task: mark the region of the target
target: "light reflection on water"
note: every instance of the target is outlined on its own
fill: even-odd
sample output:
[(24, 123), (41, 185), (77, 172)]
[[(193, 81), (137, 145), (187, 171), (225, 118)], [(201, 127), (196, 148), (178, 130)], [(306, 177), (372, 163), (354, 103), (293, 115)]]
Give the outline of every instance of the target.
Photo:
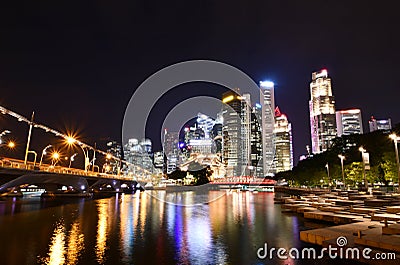
[[(193, 205), (197, 201), (196, 194), (192, 192), (182, 192), (168, 193), (164, 191), (153, 191), (157, 196), (141, 192), (133, 195), (119, 195), (109, 198), (94, 200), (78, 200), (73, 203), (49, 207), (42, 203), (35, 202), (35, 210), (30, 209), (29, 200), (12, 200), (0, 201), (0, 207), (5, 209), (0, 217), (0, 234), (10, 239), (4, 247), (0, 248), (0, 254), (4, 259), (4, 263), (9, 265), (20, 264), (261, 264), (269, 261), (259, 260), (256, 255), (257, 249), (267, 242), (269, 246), (290, 248), (305, 246), (299, 240), (299, 231), (304, 228), (302, 219), (296, 216), (282, 214), (280, 206), (274, 204), (272, 193), (263, 193), (210, 191), (209, 198), (220, 198), (206, 204), (192, 206), (179, 206), (179, 202), (189, 205)], [(310, 264), (296, 260), (272, 260), (270, 264)], [(20, 255), (24, 249), (30, 249), (26, 255)], [(12, 204), (27, 204), (23, 207)], [(202, 194), (202, 201), (206, 195)], [(164, 200), (172, 202), (166, 204)]]

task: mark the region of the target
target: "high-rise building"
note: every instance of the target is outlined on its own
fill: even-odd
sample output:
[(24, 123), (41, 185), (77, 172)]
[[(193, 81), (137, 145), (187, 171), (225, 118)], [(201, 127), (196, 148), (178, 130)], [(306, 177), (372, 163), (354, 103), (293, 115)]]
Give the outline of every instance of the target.
[[(143, 171), (152, 172), (154, 167), (151, 157), (151, 141), (148, 139), (144, 139), (139, 143), (138, 139), (133, 138), (128, 140), (128, 143), (124, 145), (124, 159), (129, 163), (128, 170), (134, 174), (143, 174)], [(149, 145), (150, 147), (150, 153), (149, 150)]]
[(311, 98), (309, 102), (311, 131), (312, 153), (320, 153), (326, 151), (331, 146), (332, 140), (337, 136), (336, 127), (335, 104), (331, 86), (331, 80), (328, 76), (328, 70), (324, 69), (319, 72), (312, 72), (312, 80), (310, 84), (310, 90)]
[(120, 159), (121, 160), (122, 151), (121, 146), (118, 142), (114, 141), (111, 141), (107, 143), (107, 153), (111, 154), (114, 157), (118, 159), (111, 159), (107, 161), (106, 165), (109, 170), (106, 170), (108, 174), (109, 173), (118, 174), (120, 170), (121, 163)]
[(342, 110), (336, 111), (337, 134), (339, 137), (343, 135), (357, 134), (361, 134), (363, 133), (363, 129), (361, 111), (360, 109), (351, 109), (347, 110)]
[(388, 133), (389, 132), (391, 131), (392, 127), (390, 118), (378, 120), (371, 116), (371, 118), (369, 121), (369, 131), (371, 132), (379, 130), (381, 130)]
[(164, 137), (164, 144), (163, 148), (164, 154), (166, 158), (166, 167), (163, 169), (165, 170), (167, 174), (169, 174), (176, 170), (177, 166), (178, 166), (179, 152), (179, 132), (168, 132), (166, 128), (165, 130)]
[(250, 140), (251, 152), (251, 170), (250, 175), (253, 175), (257, 177), (264, 177), (263, 164), (262, 156), (263, 154), (262, 136), (261, 119), (261, 112), (262, 106), (258, 103), (252, 108), (251, 119), (251, 136)]
[(260, 84), (260, 93), (261, 115), (262, 141), (263, 147), (263, 155), (262, 160), (263, 166), (264, 176), (273, 175), (273, 163), (275, 151), (274, 148), (274, 111), (275, 107), (274, 92), (274, 83), (270, 81), (261, 81)]
[(223, 146), (222, 159), (226, 169), (226, 176), (239, 176), (248, 174), (250, 163), (250, 143), (251, 121), (251, 113), (250, 96), (248, 93), (241, 96), (233, 91), (230, 91), (223, 94), (222, 102), (224, 103), (222, 108), (223, 118), (222, 116), (223, 122), (222, 132), (223, 138)]
[(274, 173), (291, 170), (293, 167), (293, 157), (292, 136), (292, 131), (291, 124), (288, 120), (287, 116), (281, 113), (278, 107), (276, 107), (275, 112), (274, 140), (275, 144), (274, 170)]

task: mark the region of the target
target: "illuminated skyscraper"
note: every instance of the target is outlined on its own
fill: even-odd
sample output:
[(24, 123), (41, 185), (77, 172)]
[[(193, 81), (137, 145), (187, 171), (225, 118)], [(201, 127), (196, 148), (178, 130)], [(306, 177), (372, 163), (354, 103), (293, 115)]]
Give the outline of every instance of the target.
[(251, 128), (251, 115), (250, 94), (245, 94), (242, 96), (232, 91), (230, 91), (223, 94), (222, 102), (224, 103), (222, 108), (223, 118), (223, 125), (222, 129), (223, 141), (223, 147), (222, 158), (226, 168), (226, 176), (239, 176), (248, 174), (251, 163), (250, 158), (250, 146), (251, 140), (250, 141)]
[(262, 136), (261, 121), (261, 105), (257, 103), (252, 109), (251, 118), (251, 135), (250, 139), (251, 143), (250, 142), (251, 148), (251, 170), (250, 174), (259, 177), (264, 177), (263, 164), (262, 156), (263, 154)]
[(278, 107), (276, 107), (275, 112), (274, 140), (275, 146), (275, 151), (274, 164), (273, 168), (275, 173), (291, 170), (293, 166), (293, 159), (292, 136), (292, 132), (291, 123), (289, 123), (286, 115), (281, 113)]
[(275, 107), (274, 96), (274, 83), (270, 81), (261, 81), (260, 84), (260, 93), (261, 115), (262, 141), (263, 145), (263, 158), (262, 156), (264, 176), (273, 175), (273, 171), (272, 169), (275, 151), (274, 148), (274, 111)]
[(335, 102), (332, 93), (331, 84), (331, 80), (328, 76), (327, 70), (324, 69), (319, 72), (312, 72), (312, 80), (310, 84), (310, 90), (311, 98), (309, 102), (311, 131), (312, 153), (320, 153), (326, 151), (330, 146), (337, 133), (336, 132)]
[(361, 110), (359, 109), (351, 109), (349, 110), (344, 110), (336, 111), (337, 134), (339, 137), (343, 135), (358, 134), (362, 134), (363, 132), (362, 119), (361, 114)]
[(370, 120), (369, 121), (369, 128), (370, 132), (381, 130), (387, 133), (391, 131), (392, 128), (391, 123), (391, 118), (378, 120), (372, 116)]

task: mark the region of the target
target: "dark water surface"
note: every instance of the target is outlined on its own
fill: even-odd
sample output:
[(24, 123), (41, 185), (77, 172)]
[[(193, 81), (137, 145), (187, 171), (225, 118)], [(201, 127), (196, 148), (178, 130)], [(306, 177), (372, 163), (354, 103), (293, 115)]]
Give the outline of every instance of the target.
[(189, 204), (197, 199), (193, 192), (166, 193), (165, 190), (132, 194), (124, 194), (102, 199), (77, 199), (6, 198), (0, 199), (0, 264), (14, 265), (29, 264), (247, 264), (341, 264), (331, 261), (261, 259), (257, 257), (257, 250), (267, 242), (268, 247), (299, 248), (309, 246), (299, 241), (299, 232), (313, 225), (305, 223), (303, 218), (296, 215), (283, 214), (279, 205), (274, 204), (274, 193), (263, 193), (212, 191), (205, 195), (211, 198), (218, 198), (207, 204), (191, 206), (179, 206), (180, 203)]

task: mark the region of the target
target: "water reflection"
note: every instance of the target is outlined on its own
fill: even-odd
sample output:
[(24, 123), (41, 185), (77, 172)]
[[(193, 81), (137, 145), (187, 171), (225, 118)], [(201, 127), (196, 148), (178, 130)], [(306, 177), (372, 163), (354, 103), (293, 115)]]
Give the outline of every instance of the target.
[(76, 264), (78, 261), (78, 259), (82, 252), (84, 248), (84, 235), (81, 231), (80, 227), (80, 223), (76, 220), (72, 225), (69, 233), (69, 237), (67, 249), (67, 264), (70, 265)]
[[(303, 246), (298, 237), (299, 230), (304, 229), (304, 220), (296, 216), (282, 214), (279, 205), (274, 205), (273, 193), (265, 193), (210, 191), (208, 197), (216, 199), (206, 204), (191, 206), (182, 206), (178, 204), (192, 205), (196, 203), (198, 194), (191, 192), (177, 192), (153, 191), (157, 196), (146, 193), (128, 194), (97, 200), (91, 200), (28, 211), (12, 210), (12, 205), (20, 205), (12, 200), (2, 206), (8, 214), (0, 215), (0, 234), (10, 239), (0, 251), (0, 255), (4, 256), (6, 265), (29, 264), (144, 264), (260, 264), (266, 262), (257, 258), (257, 249), (268, 242), (268, 246), (290, 248)], [(272, 260), (270, 264), (307, 264), (297, 260)], [(27, 249), (27, 255), (18, 255), (22, 249)], [(171, 202), (166, 204), (164, 200)]]
[(96, 258), (99, 264), (103, 264), (106, 258), (105, 253), (107, 245), (107, 241), (108, 231), (107, 232), (108, 224), (108, 205), (110, 201), (107, 199), (103, 199), (98, 201), (97, 200), (98, 214), (97, 235), (95, 251), (96, 251)]
[(65, 236), (66, 238), (64, 225), (61, 221), (56, 227), (52, 238), (49, 250), (49, 256), (46, 260), (46, 264), (51, 265), (57, 265), (64, 264), (65, 260)]

